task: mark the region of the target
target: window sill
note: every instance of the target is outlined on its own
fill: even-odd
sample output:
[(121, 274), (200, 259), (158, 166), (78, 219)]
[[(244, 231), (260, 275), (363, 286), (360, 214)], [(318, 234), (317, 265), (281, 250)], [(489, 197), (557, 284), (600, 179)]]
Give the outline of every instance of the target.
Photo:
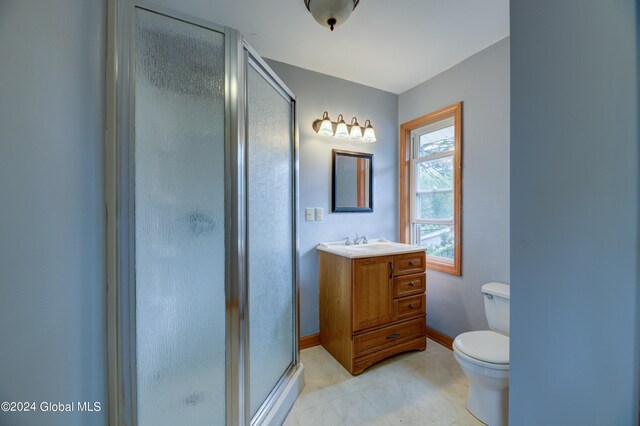
[(426, 261), (426, 268), (432, 270), (451, 274), (457, 276), (461, 276), (461, 270), (459, 262), (455, 262), (451, 260), (435, 257), (427, 256)]

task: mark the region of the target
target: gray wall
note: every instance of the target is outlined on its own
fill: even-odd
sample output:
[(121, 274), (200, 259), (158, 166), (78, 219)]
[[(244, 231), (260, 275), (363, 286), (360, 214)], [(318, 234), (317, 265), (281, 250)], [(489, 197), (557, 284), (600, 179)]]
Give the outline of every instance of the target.
[(439, 75), (400, 95), (399, 100), (399, 122), (403, 123), (459, 101), (463, 101), (462, 220), (462, 277), (429, 270), (427, 274), (427, 325), (453, 338), (463, 332), (487, 328), (483, 299), (480, 291), (482, 284), (491, 281), (510, 282), (509, 257), (509, 77), (509, 39), (507, 38), (478, 53)]
[[(318, 333), (318, 255), (315, 247), (319, 242), (336, 241), (346, 236), (354, 238), (356, 233), (395, 240), (398, 234), (397, 197), (397, 158), (398, 128), (397, 117), (398, 97), (394, 94), (275, 61), (266, 61), (297, 97), (300, 151), (299, 243), (300, 251), (300, 332), (302, 336)], [(332, 149), (373, 153), (374, 187), (374, 213), (331, 213), (331, 171)], [(356, 143), (316, 134), (312, 128), (312, 122), (321, 116), (326, 109), (334, 121), (341, 112), (348, 121), (355, 115), (362, 125), (366, 119), (370, 119), (376, 131), (377, 144)], [(324, 207), (326, 219), (322, 222), (304, 222), (304, 207)]]
[(516, 425), (636, 425), (638, 413), (638, 323), (637, 302), (638, 280), (638, 74), (638, 3), (633, 0), (599, 1), (511, 0), (511, 106), (512, 110), (511, 187), (511, 244), (512, 250), (510, 423)]
[(45, 1), (3, 0), (0, 4), (0, 196), (1, 203), (0, 238), (0, 323), (2, 327), (0, 348), (0, 401), (101, 402), (103, 409), (98, 413), (0, 413), (0, 425), (99, 425), (107, 422), (106, 303), (104, 268), (105, 223), (104, 208), (104, 91), (106, 2), (77, 0)]

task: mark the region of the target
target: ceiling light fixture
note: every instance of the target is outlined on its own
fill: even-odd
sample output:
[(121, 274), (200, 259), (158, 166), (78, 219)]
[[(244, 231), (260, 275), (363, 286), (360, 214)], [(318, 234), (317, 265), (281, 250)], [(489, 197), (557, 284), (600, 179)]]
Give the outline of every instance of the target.
[(340, 25), (348, 19), (352, 11), (356, 8), (359, 3), (359, 0), (304, 0), (306, 7), (318, 23), (329, 28), (333, 31), (336, 26)]
[(327, 111), (325, 111), (320, 119), (316, 119), (312, 125), (313, 128), (316, 133), (327, 136), (332, 136), (343, 139), (347, 138), (351, 140), (371, 143), (376, 142), (375, 132), (371, 124), (370, 120), (366, 120), (364, 128), (358, 124), (357, 118), (353, 117), (349, 125), (345, 122), (342, 114), (339, 114), (336, 122), (331, 121)]

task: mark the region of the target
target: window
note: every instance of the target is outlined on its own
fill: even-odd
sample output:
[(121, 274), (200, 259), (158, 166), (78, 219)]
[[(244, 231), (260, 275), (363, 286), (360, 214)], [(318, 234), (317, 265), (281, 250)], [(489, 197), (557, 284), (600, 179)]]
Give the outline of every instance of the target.
[(461, 276), (461, 160), (462, 156), (461, 123), (462, 104), (458, 103), (401, 125), (400, 150), (400, 237), (401, 242), (421, 245), (427, 249), (427, 268)]

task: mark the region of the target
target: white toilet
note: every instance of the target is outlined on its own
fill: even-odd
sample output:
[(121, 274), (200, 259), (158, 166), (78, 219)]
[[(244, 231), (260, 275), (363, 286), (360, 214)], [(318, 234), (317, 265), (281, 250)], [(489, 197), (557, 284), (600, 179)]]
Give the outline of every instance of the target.
[(510, 285), (494, 282), (482, 285), (482, 291), (484, 298), (485, 313), (491, 330), (469, 332), (461, 334), (455, 338), (453, 345), (454, 355), (468, 379), (469, 385), (467, 408), (477, 419), (491, 426), (507, 425), (508, 421), (509, 354), (509, 313)]

